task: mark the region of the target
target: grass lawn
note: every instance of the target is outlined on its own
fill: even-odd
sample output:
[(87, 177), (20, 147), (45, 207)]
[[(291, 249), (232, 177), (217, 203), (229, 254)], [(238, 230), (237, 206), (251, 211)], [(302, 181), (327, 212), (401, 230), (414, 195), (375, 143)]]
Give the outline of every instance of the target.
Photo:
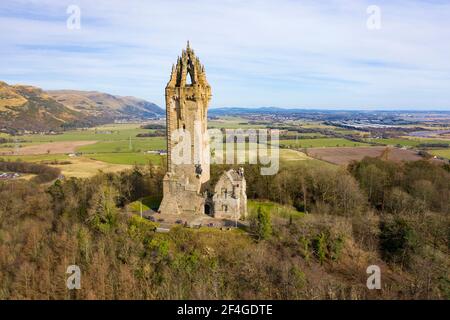
[(151, 209), (150, 208), (142, 202), (141, 200), (138, 200), (133, 202), (128, 205), (129, 208), (136, 213), (140, 213), (141, 207), (143, 212), (144, 211)]
[(140, 212), (141, 206), (142, 204), (142, 210), (145, 211), (150, 209), (154, 210), (158, 209), (162, 199), (148, 196), (150, 197), (145, 197), (139, 200), (133, 202), (128, 205), (129, 208), (134, 211), (138, 213)]
[(279, 144), (281, 145), (297, 148), (323, 147), (348, 147), (367, 146), (367, 144), (348, 140), (340, 138), (320, 138), (318, 139), (309, 139), (287, 140), (280, 140)]
[(248, 200), (247, 206), (248, 210), (248, 213), (250, 216), (257, 213), (259, 206), (263, 210), (270, 212), (271, 215), (286, 218), (292, 217), (297, 219), (303, 217), (305, 214), (296, 210), (296, 209), (290, 206), (287, 206), (268, 201), (264, 201)]

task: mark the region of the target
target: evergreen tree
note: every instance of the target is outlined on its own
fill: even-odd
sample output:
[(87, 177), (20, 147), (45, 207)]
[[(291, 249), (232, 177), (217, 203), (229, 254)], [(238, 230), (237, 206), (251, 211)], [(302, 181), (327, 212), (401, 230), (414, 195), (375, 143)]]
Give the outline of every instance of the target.
[(267, 211), (263, 210), (261, 207), (258, 207), (257, 215), (256, 216), (253, 220), (251, 224), (251, 226), (252, 230), (259, 240), (264, 239), (268, 239), (272, 233), (272, 228), (271, 224), (270, 215)]

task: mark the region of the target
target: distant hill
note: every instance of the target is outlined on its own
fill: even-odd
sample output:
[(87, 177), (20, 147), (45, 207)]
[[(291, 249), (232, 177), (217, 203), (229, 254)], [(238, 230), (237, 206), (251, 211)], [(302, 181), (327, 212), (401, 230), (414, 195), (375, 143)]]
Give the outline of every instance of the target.
[(0, 80), (0, 130), (6, 132), (29, 131), (58, 131), (64, 128), (87, 126), (111, 122), (117, 120), (149, 119), (156, 118), (164, 115), (165, 111), (153, 103), (133, 97), (121, 97), (99, 92), (87, 91), (60, 90), (56, 91), (45, 91), (36, 87), (25, 85), (10, 85)]
[(93, 116), (100, 116), (118, 118), (122, 117), (145, 118), (156, 118), (165, 114), (164, 110), (155, 104), (142, 99), (140, 99), (133, 97), (124, 97), (93, 91), (58, 90), (51, 90), (46, 92), (53, 98), (73, 110), (82, 113)]
[(263, 114), (279, 114), (281, 115), (294, 114), (351, 114), (352, 116), (360, 114), (363, 115), (377, 114), (375, 115), (410, 114), (420, 114), (433, 115), (450, 114), (450, 111), (442, 110), (394, 110), (388, 110), (378, 109), (370, 110), (346, 108), (338, 109), (328, 108), (330, 109), (320, 109), (304, 107), (291, 108), (269, 107), (217, 107), (208, 109), (208, 115), (219, 116), (240, 115)]
[(0, 82), (0, 129), (10, 132), (18, 130), (43, 131), (54, 130), (61, 127), (63, 124), (78, 120), (83, 118), (83, 114), (71, 109), (56, 101), (41, 89), (36, 87), (24, 85), (9, 85), (4, 82)]
[(293, 109), (285, 109), (274, 107), (259, 107), (255, 108), (239, 107), (222, 107), (220, 108), (213, 108), (209, 109), (208, 113), (211, 115), (219, 116), (224, 115), (242, 115), (258, 113), (259, 114), (267, 114), (282, 113), (287, 111), (292, 113)]

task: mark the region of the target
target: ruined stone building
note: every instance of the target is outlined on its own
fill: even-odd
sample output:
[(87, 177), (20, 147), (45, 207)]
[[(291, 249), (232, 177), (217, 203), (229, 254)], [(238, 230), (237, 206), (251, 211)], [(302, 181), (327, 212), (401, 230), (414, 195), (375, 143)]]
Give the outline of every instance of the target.
[[(226, 219), (238, 219), (247, 216), (247, 210), (246, 183), (244, 176), (244, 172), (242, 168), (238, 170), (230, 170), (225, 172), (219, 179), (214, 189), (214, 194), (212, 197), (212, 204), (215, 217)], [(205, 208), (209, 209), (208, 206)]]
[[(210, 162), (209, 139), (207, 131), (207, 110), (211, 95), (211, 88), (207, 81), (204, 67), (191, 49), (188, 42), (187, 47), (172, 68), (170, 79), (165, 89), (167, 133), (167, 172), (163, 181), (163, 199), (159, 209), (161, 214), (183, 214), (196, 215), (207, 214), (214, 217), (223, 218), (240, 218), (245, 217), (247, 210), (246, 187), (243, 170), (230, 170), (223, 173), (215, 187), (209, 186), (210, 174)], [(180, 157), (178, 145), (184, 139), (172, 139), (181, 132), (190, 138), (190, 149), (183, 149), (183, 156), (192, 161), (184, 162), (174, 161)]]

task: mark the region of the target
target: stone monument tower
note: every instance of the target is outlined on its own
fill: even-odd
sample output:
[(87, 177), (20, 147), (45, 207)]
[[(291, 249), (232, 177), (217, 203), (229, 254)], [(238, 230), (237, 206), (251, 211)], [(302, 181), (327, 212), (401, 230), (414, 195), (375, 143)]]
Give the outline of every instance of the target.
[[(211, 97), (211, 89), (206, 79), (204, 67), (187, 42), (187, 47), (178, 58), (177, 64), (173, 65), (170, 79), (165, 89), (167, 132), (167, 172), (163, 181), (163, 198), (159, 211), (164, 214), (203, 214), (205, 206), (205, 196), (202, 186), (210, 179), (209, 150), (209, 144), (207, 132), (207, 110), (209, 101)], [(180, 148), (177, 144), (186, 142), (186, 138), (190, 143), (188, 148)], [(179, 158), (187, 159), (180, 163)]]

